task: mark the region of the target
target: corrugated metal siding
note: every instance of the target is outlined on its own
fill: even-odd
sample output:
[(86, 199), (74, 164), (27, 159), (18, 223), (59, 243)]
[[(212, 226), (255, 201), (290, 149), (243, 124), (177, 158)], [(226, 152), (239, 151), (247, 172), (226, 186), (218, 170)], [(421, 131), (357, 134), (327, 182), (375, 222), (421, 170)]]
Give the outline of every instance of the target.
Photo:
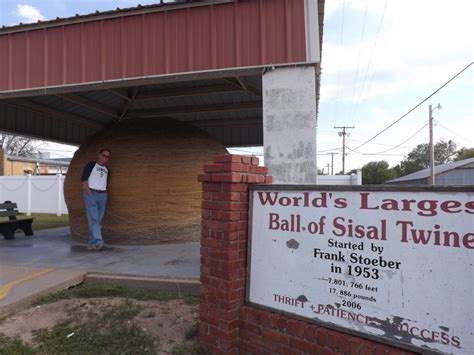
[(304, 0), (257, 0), (162, 11), (150, 13), (64, 25), (15, 33), (0, 35), (0, 90), (4, 91), (30, 88), (83, 83), (116, 79), (230, 68), (306, 61), (304, 17)]
[(468, 168), (463, 166), (463, 168), (451, 170), (436, 176), (436, 185), (474, 185), (474, 167)]

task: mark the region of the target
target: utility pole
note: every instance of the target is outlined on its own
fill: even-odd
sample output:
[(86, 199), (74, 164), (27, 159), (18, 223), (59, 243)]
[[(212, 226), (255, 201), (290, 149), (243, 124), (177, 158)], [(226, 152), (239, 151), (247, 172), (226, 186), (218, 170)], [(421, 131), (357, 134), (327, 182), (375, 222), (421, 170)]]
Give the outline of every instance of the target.
[(334, 175), (334, 170), (333, 172), (334, 164), (334, 155), (339, 153), (330, 152), (332, 153), (328, 153), (331, 155), (331, 175)]
[(329, 175), (329, 174), (330, 168), (329, 170), (330, 164), (327, 164), (327, 175)]
[(356, 127), (352, 126), (334, 126), (335, 129), (342, 129), (342, 132), (338, 132), (338, 135), (343, 137), (343, 144), (342, 163), (342, 173), (345, 174), (345, 145), (345, 139), (346, 135), (350, 135), (346, 132), (346, 129), (351, 129)]
[(432, 105), (429, 105), (429, 143), (430, 165), (430, 175), (429, 184), (431, 185), (435, 185), (435, 178), (434, 167), (435, 169), (434, 152), (433, 131), (433, 118), (432, 114), (435, 109), (437, 109), (441, 110), (441, 106), (439, 103), (436, 107), (432, 108)]

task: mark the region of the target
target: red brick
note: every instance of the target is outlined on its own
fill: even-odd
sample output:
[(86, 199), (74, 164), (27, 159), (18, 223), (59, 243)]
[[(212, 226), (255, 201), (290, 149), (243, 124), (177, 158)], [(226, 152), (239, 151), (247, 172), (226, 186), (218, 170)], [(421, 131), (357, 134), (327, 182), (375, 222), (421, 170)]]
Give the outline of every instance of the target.
[(297, 324), (296, 332), (296, 336), (302, 339), (306, 338), (305, 337), (305, 334), (307, 326), (308, 325), (304, 322), (300, 321)]
[(225, 232), (235, 232), (243, 230), (247, 230), (247, 222), (230, 221), (228, 222), (221, 222), (222, 224), (221, 229)]
[(298, 350), (290, 347), (285, 346), (278, 349), (278, 354), (289, 355), (301, 355), (301, 351)]
[[(204, 238), (208, 238), (210, 237), (210, 233), (209, 229), (205, 228), (201, 228), (201, 237)], [(202, 239), (201, 240), (202, 242)]]
[(220, 280), (209, 276), (207, 275), (201, 275), (200, 278), (201, 285), (204, 285), (214, 287), (218, 287), (220, 283)]
[(236, 202), (221, 202), (221, 209), (225, 211), (248, 211), (249, 205), (248, 203)]
[(251, 157), (247, 156), (241, 156), (241, 160), (242, 164), (247, 164), (247, 165), (251, 164)]
[(361, 344), (361, 354), (369, 354), (367, 353), (373, 354), (374, 352), (374, 346), (376, 343), (369, 341), (362, 341)]
[[(242, 177), (242, 181), (250, 184), (255, 183), (264, 183), (265, 181), (265, 176), (259, 175), (245, 175), (243, 176)], [(212, 178), (214, 179), (214, 175)]]
[(213, 191), (212, 196), (213, 201), (239, 201), (241, 196), (239, 192), (214, 192)]
[(238, 260), (239, 258), (239, 252), (238, 250), (226, 251), (215, 250), (211, 250), (210, 253), (210, 257), (212, 258), (216, 258), (216, 259), (228, 261), (233, 260)]
[(286, 318), (282, 317), (280, 317), (280, 319), (278, 321), (278, 329), (282, 332), (287, 332), (287, 322)]
[(207, 238), (203, 239), (201, 239), (201, 246), (203, 247), (216, 248), (216, 249), (220, 248), (220, 241), (218, 240)]
[(200, 322), (204, 323), (208, 325), (218, 327), (219, 325), (219, 320), (214, 317), (206, 315), (200, 315)]
[(201, 220), (201, 226), (215, 231), (216, 230), (221, 230), (222, 226), (222, 222), (210, 220)]
[(218, 155), (214, 157), (213, 162), (216, 163), (229, 163), (227, 162), (240, 163), (241, 161), (241, 156), (237, 155), (226, 154), (224, 155)]
[(261, 336), (259, 335), (257, 335), (245, 329), (241, 329), (240, 332), (240, 337), (260, 347), (264, 346), (263, 345), (263, 340)]
[(361, 348), (362, 344), (360, 339), (352, 337), (349, 341), (350, 347), (350, 354), (353, 355), (360, 355), (361, 353)]
[(202, 201), (201, 206), (202, 209), (215, 210), (220, 210), (221, 208), (221, 204), (223, 204), (219, 202), (207, 201)]
[[(242, 182), (242, 175), (238, 173), (220, 173), (216, 174), (212, 174), (211, 176), (211, 180), (209, 181), (216, 182), (223, 182), (234, 183), (238, 183)], [(210, 180), (205, 180), (208, 181)]]
[(293, 335), (291, 336), (296, 336), (297, 322), (295, 319), (288, 319), (287, 322), (287, 330), (288, 334)]
[(311, 342), (316, 343), (317, 343), (317, 338), (316, 336), (317, 332), (316, 327), (312, 326), (307, 326), (305, 334), (305, 339)]
[(222, 190), (224, 191), (243, 192), (247, 192), (248, 190), (248, 185), (246, 184), (222, 184)]
[(250, 342), (241, 339), (239, 343), (239, 349), (241, 352), (242, 354), (242, 351), (246, 351), (250, 353), (251, 354), (261, 354), (262, 348)]
[(265, 178), (264, 183), (267, 184), (272, 184), (273, 180), (273, 177), (271, 176), (265, 176)]
[(239, 317), (239, 313), (237, 309), (233, 309), (235, 310), (219, 310), (219, 318), (223, 320), (230, 321), (235, 320), (239, 320), (240, 323)]
[(327, 342), (327, 331), (325, 328), (319, 327), (317, 331), (317, 336), (316, 334), (318, 344), (322, 346), (326, 346)]
[(219, 349), (222, 350), (222, 354), (229, 355), (238, 355), (239, 353), (238, 346), (239, 340), (235, 339), (231, 341), (226, 341), (221, 339)]
[(252, 157), (251, 162), (252, 165), (257, 166), (259, 165), (259, 159), (256, 157)]
[(313, 354), (318, 352), (318, 347), (317, 345), (297, 338), (292, 337), (291, 336), (289, 340), (290, 342), (290, 347), (292, 347), (304, 352), (304, 353)]
[(340, 335), (339, 333), (338, 348), (341, 353), (349, 353), (350, 351), (350, 342), (351, 336), (341, 333)]
[(212, 181), (211, 179), (211, 175), (209, 174), (200, 174), (202, 175), (198, 175), (198, 182), (208, 182)]
[(202, 190), (205, 191), (211, 191), (209, 192), (216, 191), (222, 191), (222, 185), (223, 184), (217, 183), (206, 182), (202, 184)]
[(375, 345), (373, 349), (373, 354), (376, 355), (386, 355), (387, 353), (387, 348), (385, 346), (379, 345)]
[(251, 166), (242, 164), (236, 163), (224, 163), (220, 164), (204, 165), (203, 169), (205, 173), (227, 172), (240, 172), (247, 173), (250, 171), (250, 167)]
[(332, 349), (335, 350), (339, 349), (338, 348), (338, 333), (337, 333), (333, 331), (328, 331), (327, 336), (327, 346)]
[(262, 330), (260, 326), (258, 325), (247, 322), (241, 322), (241, 329), (243, 329), (257, 335), (261, 335), (262, 334)]
[(268, 169), (267, 167), (255, 166), (251, 166), (250, 171), (250, 173), (255, 174), (260, 174), (264, 175), (268, 174)]
[(226, 331), (226, 332), (234, 330), (238, 330), (240, 325), (240, 321), (237, 319), (229, 320), (221, 320), (223, 319), (219, 320), (219, 328), (224, 331)]

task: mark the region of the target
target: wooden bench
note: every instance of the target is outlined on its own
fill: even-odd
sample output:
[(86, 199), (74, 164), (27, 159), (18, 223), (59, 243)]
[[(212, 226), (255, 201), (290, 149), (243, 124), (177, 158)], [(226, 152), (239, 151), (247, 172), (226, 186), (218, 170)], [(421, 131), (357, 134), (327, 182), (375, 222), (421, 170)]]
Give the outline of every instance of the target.
[(5, 240), (10, 240), (14, 239), (15, 230), (19, 229), (23, 231), (26, 236), (32, 236), (33, 234), (32, 226), (33, 218), (16, 219), (16, 217), (19, 213), (17, 209), (17, 204), (10, 201), (5, 201), (4, 203), (0, 203), (0, 217), (6, 217), (10, 218), (6, 221), (0, 221), (0, 234), (3, 234)]

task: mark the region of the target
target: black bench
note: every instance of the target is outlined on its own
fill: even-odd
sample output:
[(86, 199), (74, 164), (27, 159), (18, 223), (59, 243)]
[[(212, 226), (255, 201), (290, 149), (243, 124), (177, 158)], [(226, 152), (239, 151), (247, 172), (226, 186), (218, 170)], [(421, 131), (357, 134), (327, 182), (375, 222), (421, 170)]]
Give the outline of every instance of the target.
[(7, 217), (10, 219), (6, 221), (0, 221), (0, 233), (3, 234), (5, 240), (10, 240), (14, 239), (15, 230), (19, 229), (23, 231), (26, 236), (33, 236), (32, 226), (33, 218), (17, 219), (16, 217), (19, 213), (17, 209), (17, 204), (10, 201), (5, 201), (4, 203), (0, 203), (0, 217)]

